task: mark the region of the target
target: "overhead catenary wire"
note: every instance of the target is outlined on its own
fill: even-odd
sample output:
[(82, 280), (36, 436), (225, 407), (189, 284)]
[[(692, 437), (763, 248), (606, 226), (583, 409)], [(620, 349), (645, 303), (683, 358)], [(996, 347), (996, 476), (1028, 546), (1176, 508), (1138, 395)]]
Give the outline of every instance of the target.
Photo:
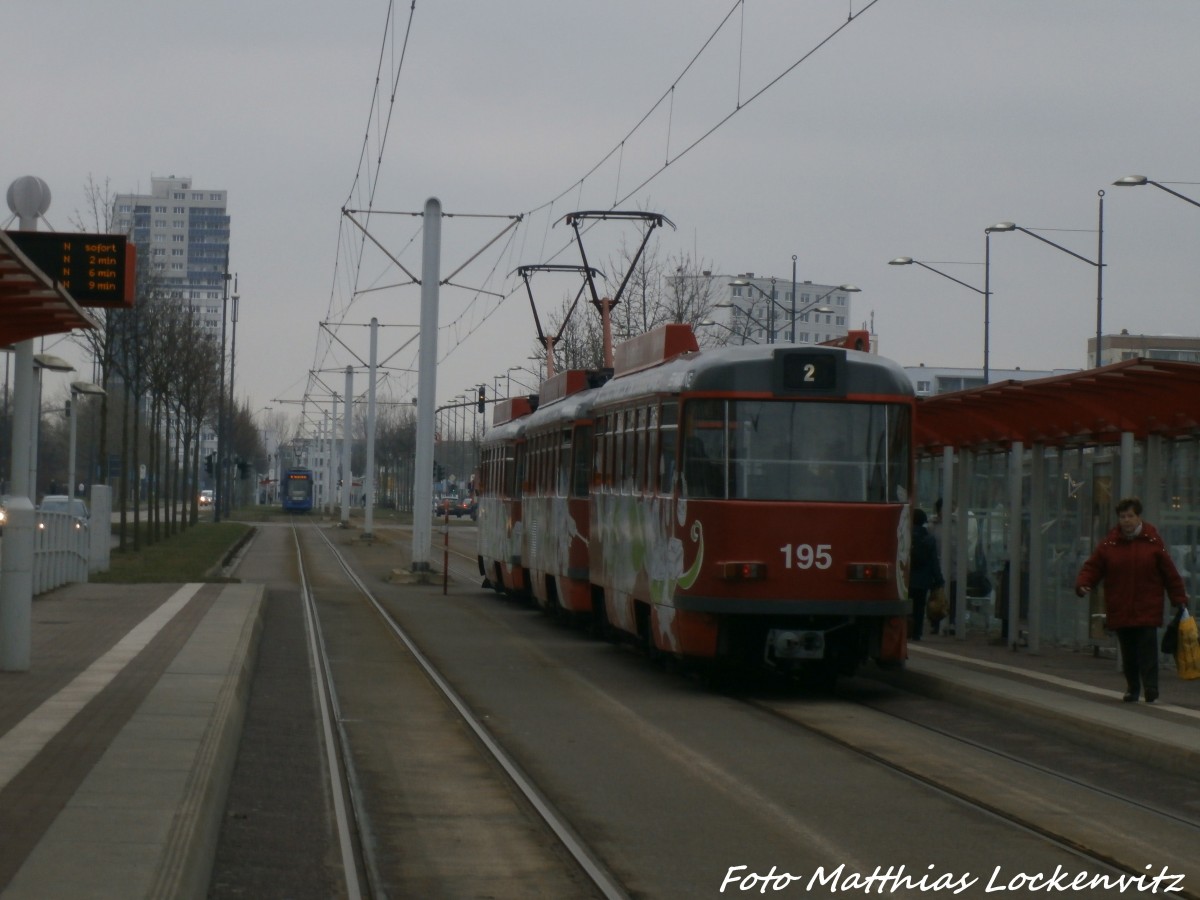
[[(745, 40), (745, 0), (736, 0), (668, 85), (626, 133), (579, 178), (547, 200), (519, 214), (523, 219), (512, 228), (480, 288), (465, 288), (475, 292), (464, 308), (451, 320), (438, 328), (456, 339), (438, 362), (444, 362), (460, 344), (484, 326), (519, 288), (492, 290), (503, 258), (525, 245), (534, 214), (548, 214), (541, 242), (540, 261), (554, 260), (573, 245), (570, 240), (547, 254), (554, 208), (569, 194), (575, 194), (578, 209), (582, 205), (585, 186), (610, 160), (618, 163), (611, 209), (615, 210), (641, 192), (668, 169), (725, 127), (736, 115), (770, 91), (880, 1), (869, 0), (855, 13), (852, 2), (844, 20), (760, 87), (743, 99), (743, 48)], [(402, 39), (398, 41), (395, 33), (399, 26), (394, 1), (388, 5), (367, 126), (348, 202), (365, 189), (365, 220), (383, 213), (373, 207), (385, 165), (385, 155), (414, 24), (416, 1), (411, 1)], [(715, 40), (735, 20), (739, 25), (735, 107), (673, 153), (676, 96)], [(359, 234), (357, 242), (349, 239), (344, 223), (341, 227), (327, 322), (342, 320), (356, 300), (384, 281), (381, 272), (370, 287), (361, 284), (367, 237)], [(662, 163), (623, 192), (621, 182), (626, 178), (626, 152), (628, 141), (644, 129), (665, 103), (668, 118)], [(345, 269), (347, 302), (340, 308), (334, 308), (340, 269)], [(315, 369), (332, 352), (333, 343), (326, 340), (323, 354), (319, 344), (314, 356)], [(390, 91), (385, 102), (383, 67), (391, 49)], [(414, 246), (422, 230), (419, 225), (404, 246), (407, 251)], [(376, 141), (375, 154), (370, 154), (373, 133)]]

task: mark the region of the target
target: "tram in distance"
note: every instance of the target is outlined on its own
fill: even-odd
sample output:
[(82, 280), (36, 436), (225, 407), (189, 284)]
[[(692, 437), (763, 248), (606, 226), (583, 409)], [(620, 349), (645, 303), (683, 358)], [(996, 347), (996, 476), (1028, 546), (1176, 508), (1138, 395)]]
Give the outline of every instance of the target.
[(639, 641), (649, 650), (702, 664), (763, 666), (829, 681), (868, 660), (897, 665), (906, 657), (907, 577), (911, 516), (913, 389), (903, 370), (887, 359), (839, 346), (750, 345), (700, 350), (688, 325), (669, 325), (617, 346), (613, 373), (567, 371), (544, 383), (539, 397), (498, 403), (495, 426), (485, 437), (480, 475), (479, 566), (487, 584), (502, 592), (531, 595), (544, 608), (587, 618)]
[(305, 512), (311, 510), (313, 505), (313, 474), (311, 469), (305, 468), (289, 468), (284, 471), (281, 483), (282, 507), (285, 512)]

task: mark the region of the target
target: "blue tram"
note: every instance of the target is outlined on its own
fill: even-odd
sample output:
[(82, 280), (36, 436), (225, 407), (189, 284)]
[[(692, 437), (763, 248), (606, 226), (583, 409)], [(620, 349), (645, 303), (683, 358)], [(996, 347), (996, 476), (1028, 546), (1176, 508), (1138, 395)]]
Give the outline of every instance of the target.
[(281, 496), (283, 510), (289, 512), (305, 512), (312, 509), (314, 485), (312, 470), (307, 468), (289, 468), (283, 472)]

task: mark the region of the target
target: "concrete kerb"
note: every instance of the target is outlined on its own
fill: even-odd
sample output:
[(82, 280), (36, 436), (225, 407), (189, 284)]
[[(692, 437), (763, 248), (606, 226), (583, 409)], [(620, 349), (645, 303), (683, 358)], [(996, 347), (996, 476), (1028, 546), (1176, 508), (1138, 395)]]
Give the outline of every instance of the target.
[[(1033, 719), (1038, 726), (1065, 740), (1101, 749), (1134, 762), (1147, 763), (1176, 775), (1195, 778), (1200, 770), (1200, 747), (1196, 747), (1196, 724), (1167, 719), (1174, 713), (1167, 705), (1152, 708), (1120, 703), (1120, 693), (1082, 686), (1073, 693), (1071, 688), (1057, 690), (1022, 681), (1017, 677), (1002, 677), (972, 668), (970, 663), (950, 664), (928, 659), (910, 660), (907, 669), (896, 671), (865, 669), (862, 674), (918, 694), (966, 708), (983, 708), (1006, 717), (1016, 726)], [(1085, 697), (1092, 702), (1079, 702)]]
[(220, 562), (211, 567), (205, 574), (207, 578), (217, 578), (222, 576), (232, 565), (236, 559), (245, 549), (257, 534), (258, 530), (256, 526), (250, 526), (230, 547), (221, 558)]
[(265, 591), (264, 585), (227, 585), (162, 677), (90, 773), (5, 891), (6, 900), (51, 896), (203, 898), (207, 895), (212, 865), (245, 716), (261, 631)]

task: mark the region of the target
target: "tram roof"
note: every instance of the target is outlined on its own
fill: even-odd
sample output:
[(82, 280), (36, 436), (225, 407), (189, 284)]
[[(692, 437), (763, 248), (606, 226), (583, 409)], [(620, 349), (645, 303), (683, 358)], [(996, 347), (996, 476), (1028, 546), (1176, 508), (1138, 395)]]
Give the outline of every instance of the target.
[(1095, 369), (1027, 381), (1008, 380), (972, 389), (918, 399), (915, 421), (915, 441), (918, 453), (933, 454), (946, 447), (981, 449), (1005, 447), (1017, 442), (1055, 446), (1117, 442), (1124, 431), (1141, 439), (1152, 433), (1169, 437), (1200, 433), (1200, 364), (1138, 357)]
[(0, 345), (14, 344), (34, 337), (65, 332), (80, 328), (96, 328), (96, 323), (62, 285), (52, 280), (17, 247), (8, 235), (0, 230)]

